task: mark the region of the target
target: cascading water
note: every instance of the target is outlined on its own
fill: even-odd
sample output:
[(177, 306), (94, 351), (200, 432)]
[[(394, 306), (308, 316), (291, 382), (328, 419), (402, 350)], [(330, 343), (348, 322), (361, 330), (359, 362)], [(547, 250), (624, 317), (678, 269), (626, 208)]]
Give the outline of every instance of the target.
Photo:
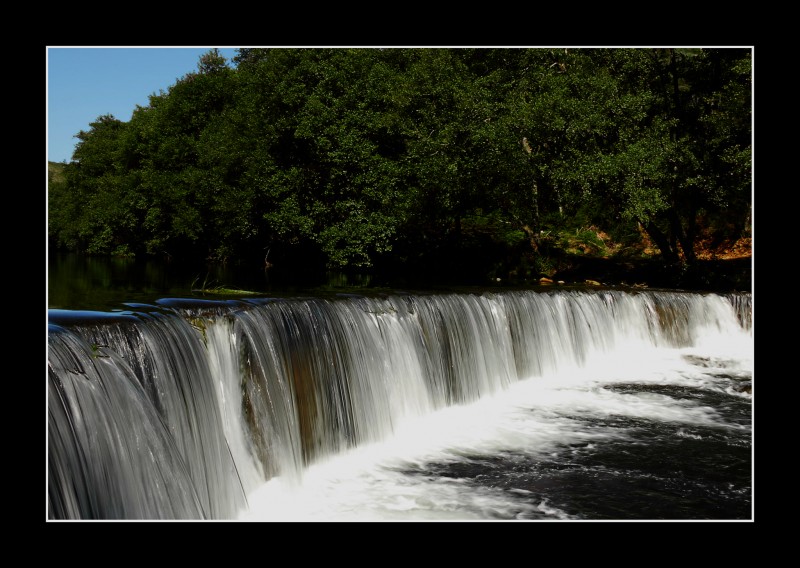
[[(362, 296), (211, 302), (169, 299), (115, 313), (50, 311), (48, 371), (48, 519), (406, 520), (450, 519), (749, 518), (751, 485), (752, 308), (749, 293), (721, 295), (662, 291), (561, 291), (469, 294)], [(717, 462), (703, 465), (708, 449), (716, 452)], [(670, 465), (658, 460), (671, 450), (677, 451)], [(626, 461), (632, 452), (645, 456), (640, 463)], [(733, 473), (717, 480), (721, 466)]]

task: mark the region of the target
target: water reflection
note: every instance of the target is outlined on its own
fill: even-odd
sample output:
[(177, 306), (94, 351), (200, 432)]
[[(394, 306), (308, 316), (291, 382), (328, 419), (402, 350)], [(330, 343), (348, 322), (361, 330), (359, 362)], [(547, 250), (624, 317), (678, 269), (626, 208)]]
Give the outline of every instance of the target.
[(189, 292), (191, 280), (186, 281), (187, 275), (181, 271), (172, 270), (168, 264), (124, 258), (101, 258), (70, 254), (72, 255), (51, 255), (48, 262), (48, 307), (68, 309), (106, 309), (121, 308), (120, 302), (128, 300), (146, 301), (164, 294), (184, 294)]
[(127, 302), (151, 303), (160, 298), (169, 297), (194, 298), (215, 298), (222, 295), (213, 292), (223, 288), (267, 295), (290, 295), (311, 291), (339, 291), (346, 289), (370, 287), (370, 275), (351, 275), (338, 272), (330, 272), (314, 275), (273, 267), (266, 271), (263, 265), (228, 265), (182, 262), (178, 260), (96, 257), (74, 254), (49, 254), (47, 275), (48, 303), (49, 309), (112, 310), (124, 309)]

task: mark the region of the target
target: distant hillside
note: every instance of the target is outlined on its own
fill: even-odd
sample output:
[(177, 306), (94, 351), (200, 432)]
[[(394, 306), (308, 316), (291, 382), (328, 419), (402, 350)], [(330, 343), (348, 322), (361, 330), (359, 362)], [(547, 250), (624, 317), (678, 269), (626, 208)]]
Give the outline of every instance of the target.
[(66, 164), (48, 161), (48, 182), (61, 182), (65, 180), (63, 172)]

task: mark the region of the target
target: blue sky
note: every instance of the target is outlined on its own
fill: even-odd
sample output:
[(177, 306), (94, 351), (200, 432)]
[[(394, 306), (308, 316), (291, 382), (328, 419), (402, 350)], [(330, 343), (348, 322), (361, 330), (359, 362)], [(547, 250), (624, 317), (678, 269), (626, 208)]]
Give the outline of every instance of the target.
[[(57, 162), (70, 161), (77, 141), (74, 136), (81, 130), (88, 130), (91, 122), (101, 115), (110, 114), (123, 121), (129, 121), (136, 105), (149, 105), (149, 96), (162, 90), (166, 91), (181, 77), (190, 72), (197, 71), (197, 64), (201, 55), (216, 46), (171, 48), (141, 47), (47, 47), (47, 160)], [(230, 60), (236, 53), (235, 48), (220, 48), (220, 52)]]

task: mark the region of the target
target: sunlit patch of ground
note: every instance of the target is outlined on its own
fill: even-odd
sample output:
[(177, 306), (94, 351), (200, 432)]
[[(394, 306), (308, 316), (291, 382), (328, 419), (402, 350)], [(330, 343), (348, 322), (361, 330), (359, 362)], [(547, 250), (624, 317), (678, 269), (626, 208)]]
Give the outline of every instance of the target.
[(724, 243), (712, 248), (707, 239), (699, 241), (697, 248), (697, 258), (701, 260), (725, 260), (752, 257), (752, 237), (742, 237), (735, 241)]

